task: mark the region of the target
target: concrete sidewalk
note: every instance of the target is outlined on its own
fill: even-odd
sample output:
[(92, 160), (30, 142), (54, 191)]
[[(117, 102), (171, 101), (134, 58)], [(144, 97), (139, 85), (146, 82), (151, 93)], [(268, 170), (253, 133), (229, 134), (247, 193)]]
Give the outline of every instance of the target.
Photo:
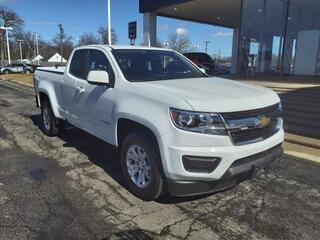
[(320, 87), (320, 81), (319, 84), (305, 83), (307, 84), (301, 83), (296, 83), (278, 82), (261, 81), (253, 80), (246, 80), (246, 82), (253, 84), (259, 85), (277, 90), (278, 89), (288, 90), (286, 91), (294, 90), (304, 88), (316, 87)]

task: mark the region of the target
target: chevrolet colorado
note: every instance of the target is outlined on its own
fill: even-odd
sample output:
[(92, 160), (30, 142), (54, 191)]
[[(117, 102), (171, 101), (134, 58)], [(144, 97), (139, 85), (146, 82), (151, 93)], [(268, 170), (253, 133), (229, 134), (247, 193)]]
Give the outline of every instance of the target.
[(269, 89), (244, 83), (209, 76), (184, 56), (174, 51), (160, 48), (125, 46), (90, 45), (76, 48), (65, 67), (41, 67), (35, 71), (34, 82), (37, 104), (41, 108), (43, 131), (50, 136), (56, 136), (62, 129), (63, 122), (67, 122), (117, 147), (120, 152), (120, 159), (124, 177), (132, 193), (145, 200), (152, 200), (158, 198), (167, 192), (175, 196), (184, 196), (214, 192), (229, 188), (243, 180), (259, 174), (282, 154), (282, 143), (284, 139), (283, 124), (281, 116), (281, 105), (278, 95)]

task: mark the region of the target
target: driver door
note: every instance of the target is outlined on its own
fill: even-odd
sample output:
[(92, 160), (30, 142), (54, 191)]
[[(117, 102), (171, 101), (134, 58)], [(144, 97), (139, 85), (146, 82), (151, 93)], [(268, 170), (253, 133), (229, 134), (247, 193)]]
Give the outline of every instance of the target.
[(113, 140), (113, 135), (111, 130), (112, 126), (112, 115), (114, 108), (114, 90), (113, 86), (104, 86), (91, 84), (87, 81), (87, 77), (90, 71), (95, 70), (102, 70), (108, 73), (110, 82), (114, 84), (115, 74), (105, 53), (99, 50), (93, 49), (87, 49), (87, 55), (82, 74), (84, 79), (75, 79), (75, 85), (76, 97), (74, 98), (74, 105), (79, 117), (79, 121), (81, 125), (86, 127), (89, 131), (100, 137), (112, 142)]

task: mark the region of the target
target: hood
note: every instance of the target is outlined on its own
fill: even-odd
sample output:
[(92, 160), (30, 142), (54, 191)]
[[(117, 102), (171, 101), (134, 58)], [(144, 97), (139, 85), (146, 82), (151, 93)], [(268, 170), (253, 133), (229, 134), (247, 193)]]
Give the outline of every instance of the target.
[[(262, 108), (278, 103), (280, 100), (277, 94), (271, 90), (263, 87), (251, 84), (220, 78), (213, 77), (211, 78), (189, 79), (168, 80), (162, 81), (145, 82), (139, 83), (145, 87), (181, 98), (190, 104), (194, 111), (213, 112), (221, 113), (228, 112), (243, 111)], [(171, 107), (175, 107), (173, 102)]]

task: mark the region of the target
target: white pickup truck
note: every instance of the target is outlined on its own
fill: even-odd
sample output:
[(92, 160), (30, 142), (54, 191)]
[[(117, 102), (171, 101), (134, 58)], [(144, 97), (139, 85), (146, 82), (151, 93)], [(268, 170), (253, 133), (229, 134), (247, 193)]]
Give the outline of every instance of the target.
[(38, 68), (35, 73), (34, 81), (37, 103), (41, 109), (44, 132), (50, 136), (56, 136), (62, 129), (62, 123), (67, 122), (117, 147), (121, 153), (120, 161), (129, 189), (136, 195), (145, 200), (155, 199), (166, 193), (176, 196), (183, 196), (207, 193), (223, 190), (260, 173), (274, 160), (282, 154), (282, 143), (284, 139), (283, 124), (279, 97), (271, 90), (261, 87), (215, 77), (210, 77), (189, 60), (175, 51), (159, 48), (124, 46), (112, 46), (93, 45), (80, 47), (74, 50), (66, 67)]

